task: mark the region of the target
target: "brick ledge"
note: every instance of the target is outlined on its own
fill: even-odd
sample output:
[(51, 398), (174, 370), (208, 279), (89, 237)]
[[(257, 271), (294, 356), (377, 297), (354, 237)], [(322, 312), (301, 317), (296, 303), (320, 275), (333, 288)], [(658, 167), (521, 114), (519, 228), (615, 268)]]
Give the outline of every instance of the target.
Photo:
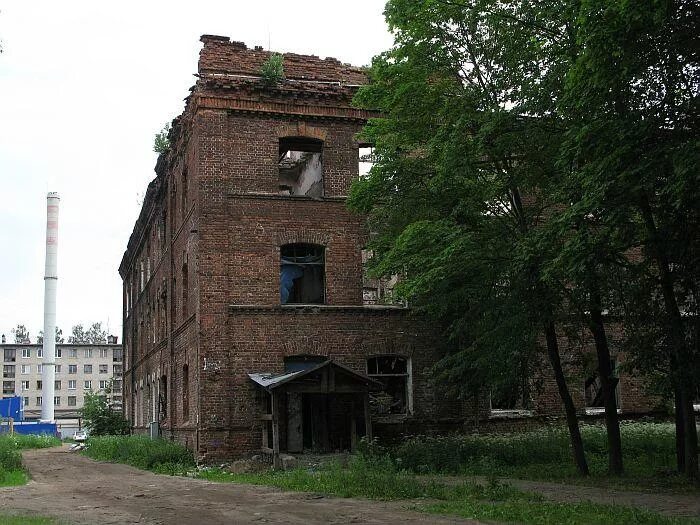
[(262, 305), (250, 304), (246, 305), (234, 304), (228, 306), (229, 313), (252, 311), (259, 312), (292, 314), (297, 313), (306, 313), (313, 314), (329, 312), (342, 312), (362, 314), (366, 313), (375, 314), (391, 313), (396, 312), (398, 313), (407, 312), (408, 308), (401, 306), (379, 305), (332, 305), (310, 304), (278, 305)]

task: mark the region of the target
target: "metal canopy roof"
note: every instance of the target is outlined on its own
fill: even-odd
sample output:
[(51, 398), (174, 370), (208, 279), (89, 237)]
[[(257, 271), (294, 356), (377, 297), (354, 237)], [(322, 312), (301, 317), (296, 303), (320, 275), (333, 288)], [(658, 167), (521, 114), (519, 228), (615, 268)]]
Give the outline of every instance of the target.
[(354, 371), (347, 367), (339, 364), (331, 360), (324, 361), (326, 362), (315, 364), (311, 362), (309, 367), (298, 371), (287, 373), (249, 373), (248, 375), (252, 381), (269, 391), (279, 387), (289, 382), (303, 377), (314, 372), (331, 366), (340, 370), (354, 379), (352, 380), (373, 386), (379, 386), (382, 384), (369, 377)]

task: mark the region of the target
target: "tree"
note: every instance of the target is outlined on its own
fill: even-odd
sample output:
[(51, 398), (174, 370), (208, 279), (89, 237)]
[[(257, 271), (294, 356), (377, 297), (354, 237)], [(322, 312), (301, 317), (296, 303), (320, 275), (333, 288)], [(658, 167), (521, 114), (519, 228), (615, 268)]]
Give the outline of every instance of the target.
[(161, 130), (155, 135), (154, 140), (154, 144), (153, 151), (160, 154), (166, 153), (170, 148), (169, 134), (171, 129), (170, 123), (166, 123)]
[[(565, 410), (576, 465), (582, 474), (588, 473), (578, 421), (559, 356), (557, 324), (562, 321), (563, 290), (546, 278), (545, 259), (536, 247), (537, 232), (550, 207), (559, 204), (548, 198), (560, 172), (556, 162), (562, 137), (558, 119), (551, 114), (553, 94), (562, 89), (571, 43), (557, 36), (573, 24), (575, 9), (540, 4), (517, 6), (489, 1), (474, 3), (395, 0), (388, 3), (385, 12), (395, 38), (395, 48), (375, 58), (370, 71), (371, 84), (361, 89), (355, 101), (363, 107), (380, 110), (381, 116), (369, 121), (363, 138), (373, 145), (377, 162), (368, 175), (352, 186), (349, 204), (354, 209), (369, 214), (377, 273), (401, 273), (404, 279), (398, 290), (433, 321), (442, 318), (448, 327), (447, 356), (437, 367), (445, 379), (479, 389), (500, 381), (488, 358), (511, 365), (531, 361), (530, 350), (543, 340)], [(474, 366), (474, 355), (481, 355), (481, 365)]]
[[(63, 333), (61, 329), (57, 326), (55, 328), (55, 343), (60, 344), (64, 343)], [(43, 341), (43, 330), (40, 330), (39, 334), (37, 337), (37, 343), (42, 345)]]
[(109, 435), (125, 435), (130, 433), (130, 426), (128, 422), (121, 413), (114, 411), (110, 406), (108, 400), (108, 396), (90, 392), (85, 394), (85, 399), (83, 407), (79, 412), (90, 435), (96, 436)]
[(105, 344), (107, 339), (107, 335), (106, 331), (102, 329), (101, 322), (97, 322), (92, 324), (86, 331), (81, 323), (72, 327), (72, 332), (68, 339), (68, 344)]
[(10, 331), (14, 336), (15, 344), (26, 344), (31, 343), (29, 332), (24, 324), (19, 324)]
[[(654, 338), (669, 361), (668, 368), (676, 399), (678, 444), (683, 450), (679, 457), (679, 467), (691, 478), (698, 478), (696, 419), (692, 404), (699, 370), (697, 313), (699, 276), (700, 184), (697, 96), (700, 91), (700, 66), (697, 53), (697, 37), (700, 6), (690, 0), (672, 2), (644, 2), (631, 4), (621, 1), (603, 3), (583, 2), (579, 13), (577, 38), (581, 48), (568, 75), (566, 90), (560, 100), (560, 110), (570, 122), (561, 160), (575, 166), (572, 183), (581, 189), (577, 203), (585, 214), (595, 209), (621, 230), (632, 228), (635, 240), (646, 260), (634, 269), (647, 273), (637, 280), (648, 295), (641, 302), (659, 304), (661, 315), (644, 319), (645, 325), (657, 325), (662, 338)], [(640, 295), (630, 289), (630, 294), (640, 301)]]

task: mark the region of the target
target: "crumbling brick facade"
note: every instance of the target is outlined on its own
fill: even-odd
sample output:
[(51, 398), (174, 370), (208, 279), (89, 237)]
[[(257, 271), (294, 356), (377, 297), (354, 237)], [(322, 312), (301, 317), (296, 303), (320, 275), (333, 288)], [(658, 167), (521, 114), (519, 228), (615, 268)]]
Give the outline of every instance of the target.
[[(258, 451), (265, 426), (264, 392), (249, 376), (254, 373), (282, 374), (294, 358), (329, 360), (360, 374), (353, 380), (361, 382), (368, 372), (368, 359), (377, 356), (398, 356), (409, 369), (405, 375), (407, 395), (396, 412), (374, 417), (374, 423), (402, 431), (438, 425), (458, 427), (464, 415), (464, 404), (437, 394), (428, 381), (428, 370), (439, 356), (403, 307), (363, 305), (362, 250), (368, 238), (364, 219), (347, 211), (345, 200), (352, 180), (358, 176), (358, 133), (371, 113), (350, 106), (357, 87), (367, 81), (363, 72), (334, 59), (284, 54), (285, 81), (266, 87), (259, 77), (260, 68), (271, 53), (220, 37), (203, 35), (198, 78), (181, 116), (173, 122), (169, 151), (161, 156), (119, 270), (124, 282), (125, 411), (136, 432), (146, 432), (150, 422), (157, 421), (162, 434), (186, 444), (207, 462)], [(316, 246), (323, 250), (323, 301), (313, 304), (281, 304), (281, 258), (285, 246)], [(322, 195), (298, 195), (281, 186), (281, 152), (285, 140), (293, 140), (291, 147), (303, 140), (317, 146), (322, 164)], [(332, 406), (362, 401), (338, 396), (330, 402), (326, 418), (331, 428), (343, 410)], [(289, 427), (282, 413), (278, 432), (283, 443)], [(345, 447), (351, 441), (330, 435), (329, 443)], [(358, 419), (357, 436), (368, 431)]]

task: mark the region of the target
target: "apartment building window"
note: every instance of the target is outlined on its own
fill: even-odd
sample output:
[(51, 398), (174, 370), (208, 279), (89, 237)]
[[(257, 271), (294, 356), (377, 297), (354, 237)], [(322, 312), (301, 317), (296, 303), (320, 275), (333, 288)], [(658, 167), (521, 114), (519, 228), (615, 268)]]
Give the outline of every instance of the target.
[(73, 407), (77, 406), (77, 397), (75, 396), (68, 396), (67, 399), (67, 405)]
[(69, 380), (68, 383), (68, 389), (71, 390), (75, 390), (76, 388), (76, 380)]
[(31, 365), (27, 365), (23, 364), (22, 366), (21, 364), (21, 374), (30, 374), (31, 372)]
[(123, 359), (123, 350), (121, 349), (114, 349), (113, 352), (113, 362), (121, 362)]
[(54, 399), (54, 406), (60, 406), (61, 402), (61, 400), (60, 396), (55, 396)]
[(4, 361), (7, 362), (15, 362), (16, 360), (16, 349), (6, 349), (8, 348), (4, 349)]
[(3, 378), (14, 378), (16, 374), (16, 370), (15, 365), (3, 365)]
[(99, 387), (102, 391), (103, 390), (107, 389), (109, 385), (109, 381), (105, 380), (100, 380), (99, 383)]
[(62, 349), (57, 347), (56, 349), (55, 347), (55, 358), (61, 358), (62, 356)]
[(84, 373), (87, 374), (92, 374), (93, 370), (93, 366), (90, 364), (85, 364), (84, 367)]
[(99, 374), (107, 374), (108, 372), (108, 364), (100, 364), (99, 367)]
[(89, 390), (93, 389), (92, 388), (92, 381), (90, 380), (85, 380), (84, 383), (84, 389)]
[(61, 373), (61, 365), (57, 364), (55, 365), (54, 366), (56, 375)]
[(37, 396), (36, 399), (36, 406), (41, 406), (42, 404), (42, 398), (41, 396)]
[(37, 383), (37, 390), (41, 390), (43, 386), (43, 381), (41, 380), (37, 380), (36, 385)]
[(13, 381), (3, 381), (3, 386), (2, 391), (3, 395), (7, 396), (11, 396), (15, 394), (15, 382)]
[(87, 358), (92, 358), (93, 356), (93, 349), (91, 348), (85, 348), (84, 351), (84, 357)]
[(37, 351), (37, 356), (38, 358), (42, 358), (43, 356), (43, 348), (39, 348)]
[(23, 406), (29, 406), (30, 397), (23, 397)]
[(54, 383), (54, 389), (57, 390), (61, 390), (61, 387), (62, 385), (60, 380), (55, 380)]
[(23, 348), (22, 351), (22, 358), (31, 358), (31, 349), (27, 348)]
[(77, 374), (77, 365), (68, 365), (68, 373), (71, 374)]
[(107, 358), (109, 349), (105, 348), (101, 348), (100, 351), (100, 358)]
[(78, 356), (78, 349), (76, 348), (71, 348), (69, 351), (69, 357), (72, 358), (77, 358)]
[(25, 380), (21, 381), (21, 387), (23, 391), (29, 390), (30, 388), (30, 381), (28, 380)]
[(37, 367), (37, 372), (38, 374), (42, 374), (43, 370), (43, 366), (42, 364), (38, 364)]
[(113, 365), (113, 375), (118, 375), (122, 374), (122, 365)]

